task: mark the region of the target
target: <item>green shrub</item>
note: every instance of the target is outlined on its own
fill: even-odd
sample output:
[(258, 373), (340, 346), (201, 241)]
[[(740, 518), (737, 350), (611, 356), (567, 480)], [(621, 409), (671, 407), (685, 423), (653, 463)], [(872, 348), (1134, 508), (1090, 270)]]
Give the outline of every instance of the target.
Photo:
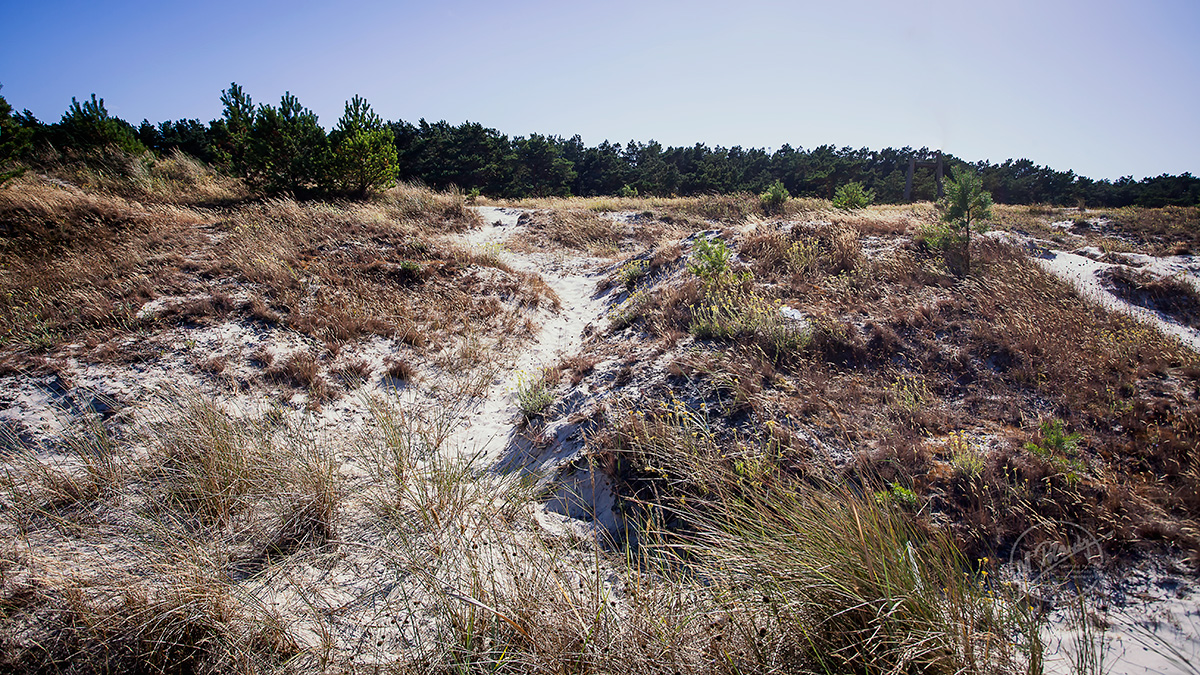
[(1087, 474), (1087, 466), (1083, 461), (1073, 456), (1082, 437), (1080, 433), (1065, 433), (1063, 421), (1056, 419), (1041, 422), (1039, 429), (1040, 443), (1026, 443), (1025, 449), (1049, 463), (1071, 483), (1077, 482), (1083, 474)]
[(554, 401), (552, 390), (547, 380), (547, 375), (546, 371), (540, 371), (536, 376), (530, 377), (523, 373), (518, 376), (517, 389), (516, 393), (519, 408), (525, 417), (529, 419), (542, 415)]
[(890, 482), (885, 490), (875, 491), (874, 496), (877, 503), (884, 506), (897, 506), (909, 510), (915, 510), (919, 505), (919, 499), (915, 493), (910, 489), (903, 486), (896, 482)]
[(21, 125), (12, 116), (12, 108), (4, 98), (0, 95), (0, 187), (9, 180), (18, 176), (24, 172), (24, 168), (6, 169), (9, 164), (23, 156), (30, 149), (32, 142), (33, 130)]
[(320, 180), (329, 161), (329, 145), (328, 140), (314, 113), (301, 105), (295, 96), (285, 91), (278, 108), (267, 105), (260, 105), (250, 131), (247, 161), (247, 181), (252, 187), (268, 194), (299, 193), (312, 189)]
[(623, 198), (635, 198), (639, 196), (638, 190), (625, 183), (617, 192), (617, 196)]
[(864, 208), (873, 201), (875, 194), (873, 190), (865, 190), (862, 184), (857, 182), (850, 182), (839, 187), (836, 192), (832, 203), (834, 207), (843, 210), (852, 210)]
[(767, 190), (760, 195), (760, 202), (763, 209), (767, 214), (772, 214), (781, 212), (786, 203), (791, 197), (788, 191), (780, 180), (776, 180)]
[(721, 238), (711, 239), (705, 236), (696, 239), (692, 254), (692, 261), (688, 266), (688, 270), (708, 283), (726, 275), (729, 270), (729, 263), (732, 257), (732, 253)]
[(334, 151), (328, 179), (336, 188), (361, 198), (373, 189), (386, 189), (395, 185), (398, 168), (398, 159), (393, 133), (362, 97), (356, 95), (345, 104), (345, 111), (337, 126), (330, 134), (330, 143)]
[(61, 120), (54, 130), (54, 135), (60, 144), (84, 152), (114, 147), (125, 153), (136, 155), (146, 152), (146, 148), (136, 137), (134, 127), (119, 118), (111, 117), (105, 107), (103, 99), (98, 99), (93, 93), (90, 100), (80, 104), (74, 97), (70, 108), (63, 115)]

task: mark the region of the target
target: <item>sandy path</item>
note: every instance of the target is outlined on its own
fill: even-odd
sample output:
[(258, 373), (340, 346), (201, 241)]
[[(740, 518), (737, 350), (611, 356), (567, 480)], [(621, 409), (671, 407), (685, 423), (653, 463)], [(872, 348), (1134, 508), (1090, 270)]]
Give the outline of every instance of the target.
[[(499, 255), (503, 261), (520, 271), (538, 274), (559, 296), (562, 309), (541, 319), (539, 335), (518, 355), (512, 368), (497, 375), (476, 407), (469, 412), (464, 427), (451, 436), (448, 446), (464, 456), (476, 455), (488, 465), (498, 458), (517, 429), (521, 418), (516, 394), (521, 378), (536, 377), (540, 368), (552, 366), (561, 358), (578, 351), (588, 324), (597, 324), (604, 318), (605, 304), (603, 297), (596, 297), (596, 285), (608, 261), (579, 256), (565, 257), (542, 253), (525, 254), (499, 249)], [(462, 241), (474, 247), (495, 246), (523, 228), (516, 223), (523, 210), (497, 207), (475, 207), (485, 223), (482, 229), (467, 233)]]
[[(1175, 337), (1192, 350), (1200, 352), (1200, 331), (1180, 324), (1155, 311), (1131, 303), (1117, 296), (1102, 284), (1099, 274), (1102, 270), (1118, 266), (1075, 253), (1047, 248), (1043, 249), (1044, 242), (1005, 231), (992, 230), (988, 236), (1029, 248), (1034, 261), (1044, 270), (1074, 286), (1082, 297), (1102, 307), (1124, 313), (1141, 322), (1156, 328), (1164, 334)], [(1145, 265), (1144, 269), (1157, 272), (1161, 276), (1172, 274), (1182, 274), (1196, 284), (1196, 273), (1174, 261), (1142, 255), (1127, 255), (1132, 259), (1137, 259)]]

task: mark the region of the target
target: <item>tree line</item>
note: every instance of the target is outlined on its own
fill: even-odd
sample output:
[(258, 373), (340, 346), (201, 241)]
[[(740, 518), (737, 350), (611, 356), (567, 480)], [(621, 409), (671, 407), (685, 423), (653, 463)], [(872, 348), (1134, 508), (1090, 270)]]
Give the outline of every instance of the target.
[[(793, 196), (833, 198), (839, 187), (855, 182), (874, 193), (877, 202), (903, 202), (909, 161), (932, 162), (937, 152), (928, 148), (857, 149), (824, 145), (809, 149), (785, 145), (772, 152), (757, 148), (707, 146), (665, 147), (655, 141), (585, 145), (580, 138), (535, 134), (511, 137), (477, 123), (383, 121), (360, 96), (347, 101), (342, 119), (327, 133), (314, 114), (287, 92), (277, 105), (255, 103), (236, 82), (222, 92), (223, 117), (205, 123), (193, 118), (135, 125), (108, 114), (101, 98), (72, 103), (58, 123), (41, 123), (28, 110), (15, 115), (0, 96), (0, 162), (11, 159), (33, 162), (49, 153), (84, 158), (91, 152), (116, 149), (129, 154), (183, 152), (246, 180), (252, 189), (264, 193), (364, 195), (395, 180), (419, 181), (438, 189), (454, 188), (496, 197), (628, 195), (662, 196), (744, 192), (761, 193), (778, 182)], [(1108, 207), (1135, 206), (1200, 205), (1200, 179), (1188, 173), (1135, 179), (1097, 180), (1035, 164), (1027, 159), (971, 162), (949, 155), (942, 156), (947, 167), (972, 168), (997, 203)], [(936, 198), (935, 170), (920, 166), (914, 174), (912, 195), (917, 201)]]

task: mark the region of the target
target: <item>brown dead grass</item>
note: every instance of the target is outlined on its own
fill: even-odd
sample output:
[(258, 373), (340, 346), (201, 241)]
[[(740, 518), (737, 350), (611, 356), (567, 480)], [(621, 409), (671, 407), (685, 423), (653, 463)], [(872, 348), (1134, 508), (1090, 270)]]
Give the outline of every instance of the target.
[(1118, 266), (1105, 269), (1100, 275), (1105, 284), (1119, 297), (1133, 304), (1163, 313), (1182, 324), (1194, 328), (1200, 328), (1200, 294), (1194, 285), (1183, 279), (1174, 277), (1158, 277), (1149, 273), (1123, 266)]
[[(1023, 252), (986, 240), (976, 241), (974, 272), (964, 281), (949, 275), (938, 255), (903, 239), (868, 257), (857, 250), (863, 228), (888, 237), (886, 227), (827, 222), (790, 227), (786, 235), (765, 224), (745, 235), (737, 252), (754, 273), (752, 292), (801, 310), (811, 320), (811, 339), (792, 352), (774, 353), (746, 340), (701, 344), (712, 358), (688, 357), (673, 365), (664, 389), (640, 394), (643, 410), (668, 394), (709, 410), (714, 427), (728, 429), (728, 439), (753, 439), (764, 448), (776, 442), (764, 435), (765, 429), (790, 429), (789, 438), (821, 438), (821, 444), (803, 441), (775, 461), (800, 474), (829, 475), (829, 448), (855, 460), (839, 469), (849, 480), (896, 482), (914, 489), (934, 512), (948, 517), (964, 550), (984, 557), (1003, 552), (1027, 527), (1051, 521), (1075, 522), (1106, 538), (1113, 550), (1148, 544), (1141, 532), (1157, 531), (1165, 541), (1200, 556), (1200, 507), (1197, 458), (1185, 449), (1200, 442), (1200, 401), (1196, 398), (1199, 357), (1176, 342), (1124, 316), (1099, 310), (1028, 260)], [(640, 322), (656, 340), (687, 332), (705, 296), (699, 281), (686, 275), (644, 290), (635, 310), (613, 327)], [(1060, 419), (1085, 439), (1075, 454), (1033, 453), (1024, 444), (1037, 442), (1039, 425), (1048, 419)], [(815, 244), (816, 263), (802, 276), (788, 264), (788, 249), (797, 241)], [(924, 439), (931, 437), (956, 450), (935, 451)], [(1153, 483), (1149, 476), (1164, 477), (1169, 489)]]
[(113, 149), (89, 152), (84, 156), (75, 156), (69, 152), (63, 157), (49, 158), (41, 164), (48, 174), (55, 179), (91, 193), (103, 193), (144, 202), (179, 205), (230, 205), (246, 199), (249, 194), (241, 180), (219, 173), (200, 161), (176, 150), (161, 158), (149, 152), (136, 157)]
[[(494, 319), (497, 308), (475, 294), (473, 268), (499, 266), (505, 291), (525, 306), (558, 303), (551, 290), (533, 276), (518, 274), (487, 258), (463, 258), (458, 250), (438, 243), (439, 232), (473, 226), (478, 218), (462, 204), (462, 199), (407, 186), (395, 189), (376, 202), (352, 204), (302, 204), (287, 199), (248, 204), (221, 211), (170, 206), (149, 207), (114, 196), (91, 194), (31, 178), (20, 186), (0, 192), (0, 338), (8, 349), (46, 350), (79, 338), (98, 343), (133, 329), (152, 329), (163, 321), (198, 323), (242, 317), (270, 324), (281, 323), (333, 346), (369, 335), (395, 337), (418, 347), (436, 346), (446, 336)], [(144, 302), (162, 296), (182, 297), (155, 316), (138, 315)], [(249, 296), (248, 302), (234, 303), (230, 298), (236, 291)]]

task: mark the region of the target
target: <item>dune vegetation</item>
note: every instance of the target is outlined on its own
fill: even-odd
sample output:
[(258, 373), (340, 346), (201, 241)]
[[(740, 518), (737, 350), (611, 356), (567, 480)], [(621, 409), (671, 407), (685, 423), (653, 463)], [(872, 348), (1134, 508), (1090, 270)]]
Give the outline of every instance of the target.
[[(184, 154), (108, 146), (85, 157), (66, 152), (13, 164), (0, 195), (0, 667), (7, 672), (333, 672), (964, 673), (1097, 672), (1120, 619), (1109, 598), (1128, 570), (1149, 570), (1192, 594), (1200, 564), (1200, 354), (1184, 340), (1120, 308), (1149, 307), (1160, 322), (1195, 331), (1196, 207), (994, 205), (969, 239), (935, 202), (872, 205), (862, 184), (827, 199), (793, 198), (782, 184), (755, 193), (502, 198), (354, 177), (349, 148), (376, 142), (383, 126), (360, 105), (338, 128), (342, 181), (300, 190), (246, 157), (244, 175)], [(1098, 266), (1112, 300), (1100, 304), (1044, 262), (1068, 254)], [(1030, 553), (1083, 541), (1091, 545), (1030, 571)], [(272, 124), (308, 124), (285, 98)], [(228, 91), (228, 133), (250, 105)], [(1169, 638), (1146, 638), (1150, 651), (1171, 655)]]

